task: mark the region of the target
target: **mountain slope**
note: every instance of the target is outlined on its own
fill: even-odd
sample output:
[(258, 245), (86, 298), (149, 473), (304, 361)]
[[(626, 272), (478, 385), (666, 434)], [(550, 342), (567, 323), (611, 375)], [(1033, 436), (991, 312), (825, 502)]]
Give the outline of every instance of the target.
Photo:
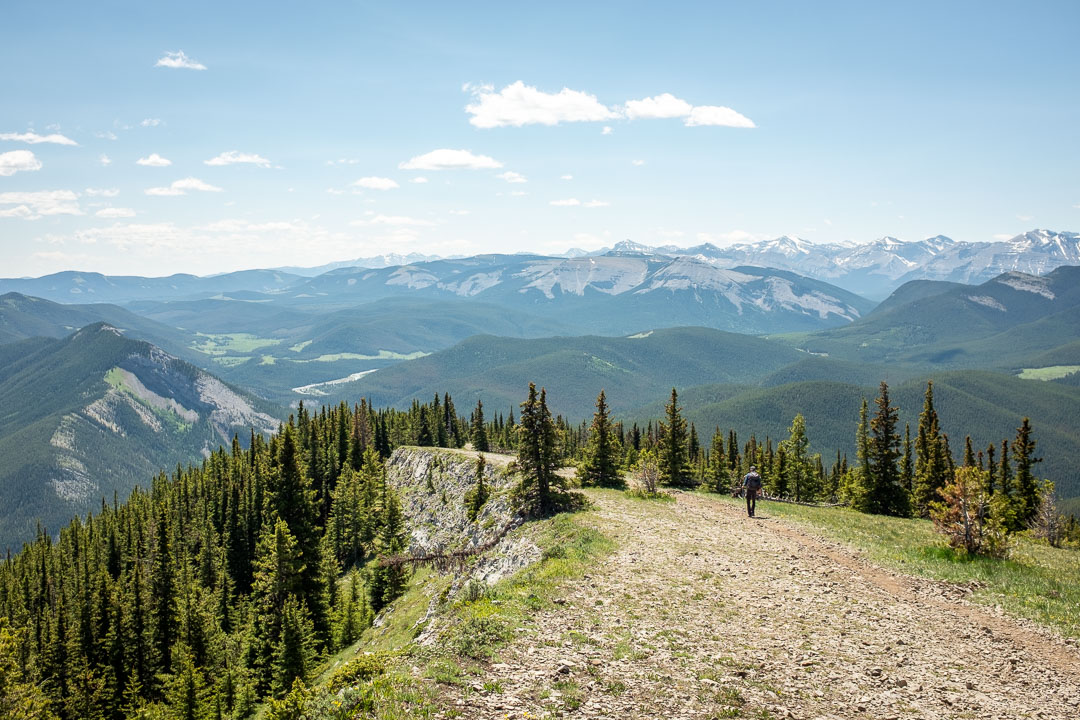
[(66, 271), (37, 278), (14, 278), (0, 279), (0, 293), (17, 292), (59, 302), (102, 303), (122, 303), (137, 300), (154, 300), (176, 298), (208, 297), (223, 293), (271, 293), (283, 290), (303, 279), (287, 273), (269, 270), (247, 270), (212, 276), (201, 277), (188, 274), (177, 274), (165, 277), (109, 276), (91, 272)]
[(276, 429), (276, 410), (234, 390), (212, 376), (146, 342), (128, 339), (112, 327), (99, 322), (60, 340), (33, 339), (5, 346), (0, 356), (7, 360), (0, 368), (0, 511), (0, 547), (13, 546), (32, 537), (36, 518), (50, 531), (117, 492), (123, 495), (137, 482), (145, 483), (159, 470), (191, 461), (230, 441), (234, 432), (246, 438), (253, 427), (260, 433)]
[[(1040, 277), (1014, 272), (1006, 273), (977, 286), (959, 285), (937, 294), (920, 295), (918, 288), (897, 290), (901, 295), (915, 297), (908, 302), (886, 301), (887, 306), (845, 327), (826, 330), (795, 340), (809, 351), (854, 360), (877, 362), (900, 362), (949, 367), (985, 367), (1010, 368), (1039, 352), (1044, 352), (1077, 339), (1075, 327), (1080, 317), (1080, 267), (1064, 266)], [(1029, 325), (1043, 329), (1025, 332), (1022, 328)]]
[(426, 400), (437, 392), (449, 391), (462, 409), (480, 397), (488, 408), (503, 412), (520, 402), (530, 380), (548, 388), (551, 410), (577, 419), (592, 416), (593, 403), (600, 390), (606, 388), (611, 406), (616, 409), (634, 407), (669, 393), (672, 386), (698, 385), (705, 382), (750, 383), (764, 374), (801, 359), (806, 355), (786, 346), (758, 338), (703, 328), (677, 328), (651, 331), (634, 336), (617, 338), (592, 336), (518, 340), (485, 336), (473, 337), (447, 350), (380, 370), (338, 390), (340, 397), (369, 397), (376, 406), (387, 404), (406, 408), (414, 397)]

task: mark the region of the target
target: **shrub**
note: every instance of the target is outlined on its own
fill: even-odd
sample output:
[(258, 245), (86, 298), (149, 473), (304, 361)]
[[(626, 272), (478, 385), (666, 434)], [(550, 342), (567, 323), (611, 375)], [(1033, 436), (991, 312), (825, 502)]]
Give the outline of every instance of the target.
[(956, 470), (953, 480), (939, 491), (943, 501), (931, 503), (930, 512), (935, 528), (946, 536), (949, 546), (971, 555), (982, 555), (990, 557), (1004, 557), (1008, 551), (1006, 532), (998, 514), (999, 504), (996, 499), (992, 502), (985, 491), (986, 483), (985, 473), (973, 467), (961, 467)]

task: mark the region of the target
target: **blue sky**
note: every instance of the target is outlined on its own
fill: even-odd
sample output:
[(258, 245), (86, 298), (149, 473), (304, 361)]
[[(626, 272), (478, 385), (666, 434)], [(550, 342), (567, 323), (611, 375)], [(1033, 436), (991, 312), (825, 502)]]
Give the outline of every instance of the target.
[(597, 248), (626, 238), (649, 244), (726, 244), (791, 234), (817, 241), (868, 241), (887, 234), (913, 240), (940, 233), (962, 240), (986, 241), (1036, 228), (1080, 229), (1080, 59), (1075, 50), (1079, 3), (573, 3), (183, 3), (37, 3), (6, 6), (0, 66), (0, 276), (37, 275), (67, 269), (149, 275), (321, 263), (394, 251), (448, 254)]

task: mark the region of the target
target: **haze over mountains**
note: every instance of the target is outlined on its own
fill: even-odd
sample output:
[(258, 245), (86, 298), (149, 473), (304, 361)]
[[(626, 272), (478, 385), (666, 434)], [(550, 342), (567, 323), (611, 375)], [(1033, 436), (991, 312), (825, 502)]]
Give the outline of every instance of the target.
[[(734, 425), (779, 439), (796, 411), (804, 413), (815, 451), (851, 453), (860, 398), (873, 396), (882, 378), (894, 386), (904, 420), (913, 422), (926, 380), (934, 379), (949, 402), (942, 419), (983, 445), (1011, 435), (1022, 416), (1030, 415), (1048, 451), (1040, 471), (1055, 480), (1063, 498), (1080, 497), (1080, 472), (1067, 460), (1080, 452), (1077, 385), (1080, 351), (1080, 235), (1033, 231), (1004, 242), (974, 245), (937, 237), (909, 244), (888, 238), (864, 246), (816, 245), (794, 238), (731, 247), (649, 248), (625, 242), (598, 253), (487, 255), (461, 258), (387, 257), (353, 261), (317, 274), (303, 269), (256, 270), (212, 276), (120, 277), (78, 272), (0, 281), (0, 346), (6, 366), (0, 377), (2, 486), (11, 509), (0, 538), (11, 543), (32, 533), (31, 517), (45, 518), (48, 525), (89, 507), (94, 498), (148, 479), (156, 469), (194, 460), (236, 432), (269, 431), (298, 403), (370, 401), (402, 408), (449, 391), (462, 410), (481, 398), (493, 412), (509, 412), (530, 380), (548, 386), (552, 407), (575, 421), (589, 417), (594, 396), (603, 387), (620, 419), (647, 421), (658, 414), (667, 391), (675, 385), (700, 433)], [(865, 296), (893, 292), (880, 304)], [(47, 402), (26, 402), (46, 391)]]

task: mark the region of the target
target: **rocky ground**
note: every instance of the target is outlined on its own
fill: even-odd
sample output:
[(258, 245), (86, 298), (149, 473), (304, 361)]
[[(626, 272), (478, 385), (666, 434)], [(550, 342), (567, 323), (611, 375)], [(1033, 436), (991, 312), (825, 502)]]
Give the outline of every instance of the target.
[(469, 718), (724, 718), (1080, 718), (1080, 651), (1059, 638), (966, 602), (963, 590), (904, 576), (871, 565), (845, 548), (770, 517), (767, 502), (754, 520), (733, 506), (705, 496), (678, 493), (676, 502), (631, 500), (615, 493), (595, 493), (595, 509), (580, 517), (615, 540), (619, 548), (583, 581), (567, 587), (555, 610), (542, 615), (534, 630), (515, 639), (475, 682), (445, 687), (447, 715)]

